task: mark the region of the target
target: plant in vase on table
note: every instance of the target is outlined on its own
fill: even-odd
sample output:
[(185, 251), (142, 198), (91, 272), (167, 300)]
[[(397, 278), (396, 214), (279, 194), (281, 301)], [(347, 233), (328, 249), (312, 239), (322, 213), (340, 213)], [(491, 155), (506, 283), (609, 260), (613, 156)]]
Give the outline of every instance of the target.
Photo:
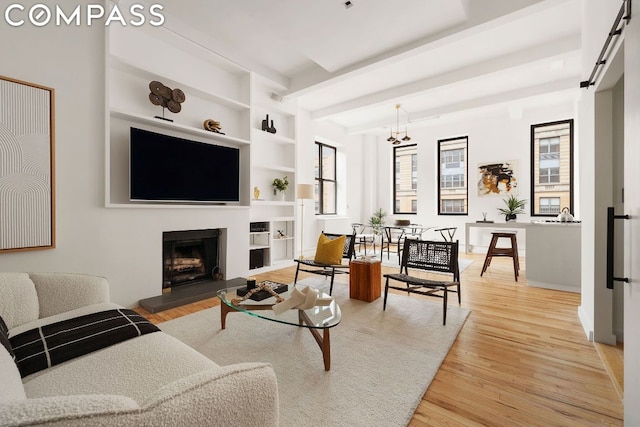
[(284, 199), (286, 194), (285, 193), (287, 189), (289, 184), (287, 175), (282, 178), (275, 178), (272, 183), (273, 191), (274, 189), (274, 195), (278, 195), (278, 193), (283, 201)]
[(505, 203), (506, 207), (502, 208), (498, 208), (498, 211), (504, 215), (505, 215), (505, 221), (516, 220), (517, 218), (517, 214), (521, 214), (525, 212), (524, 208), (526, 204), (526, 200), (522, 200), (513, 195), (509, 195), (507, 198), (503, 199), (504, 204)]

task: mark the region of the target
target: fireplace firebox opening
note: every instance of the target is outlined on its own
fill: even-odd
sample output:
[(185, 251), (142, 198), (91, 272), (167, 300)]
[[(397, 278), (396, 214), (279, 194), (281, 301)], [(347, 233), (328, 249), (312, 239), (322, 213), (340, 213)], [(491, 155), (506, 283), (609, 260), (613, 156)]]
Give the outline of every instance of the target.
[(220, 260), (220, 229), (206, 229), (204, 230), (192, 230), (163, 232), (163, 278), (162, 289), (164, 293), (176, 287), (197, 283), (206, 280), (220, 280)]

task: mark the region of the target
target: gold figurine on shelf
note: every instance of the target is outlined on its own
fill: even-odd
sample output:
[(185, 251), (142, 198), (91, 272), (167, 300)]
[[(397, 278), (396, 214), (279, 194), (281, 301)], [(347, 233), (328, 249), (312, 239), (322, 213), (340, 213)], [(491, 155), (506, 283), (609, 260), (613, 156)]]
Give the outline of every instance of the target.
[(253, 190), (254, 199), (259, 199), (260, 194), (260, 190), (256, 185)]

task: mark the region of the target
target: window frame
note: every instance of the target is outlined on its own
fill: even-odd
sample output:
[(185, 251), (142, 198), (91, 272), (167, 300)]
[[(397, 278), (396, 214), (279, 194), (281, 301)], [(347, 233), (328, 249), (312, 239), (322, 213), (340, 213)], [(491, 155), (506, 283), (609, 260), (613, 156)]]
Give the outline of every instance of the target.
[[(315, 186), (318, 190), (318, 194), (316, 194), (319, 206), (317, 211), (314, 213), (317, 215), (337, 215), (337, 189), (338, 185), (337, 178), (337, 148), (328, 144), (317, 141), (315, 141), (317, 148), (318, 170), (318, 176), (314, 177), (315, 182)], [(323, 168), (322, 155), (323, 147), (333, 150), (333, 161), (334, 179), (323, 178)], [(334, 185), (333, 197), (334, 201), (335, 212), (325, 212), (324, 201), (323, 195), (324, 195), (324, 182), (332, 182)]]
[[(561, 183), (550, 182), (544, 183), (536, 183), (536, 163), (535, 139), (536, 129), (551, 126), (567, 124), (569, 128), (569, 207), (570, 212), (574, 212), (575, 207), (574, 202), (575, 197), (574, 188), (575, 155), (574, 150), (574, 119), (566, 119), (562, 120), (533, 124), (530, 127), (530, 204), (530, 215), (533, 217), (555, 217), (558, 213), (536, 213), (536, 185), (557, 185)], [(540, 169), (538, 166), (538, 175), (540, 175)], [(560, 205), (560, 211), (564, 207)], [(542, 196), (545, 197), (555, 197), (553, 196)]]
[[(437, 155), (436, 159), (437, 179), (437, 198), (436, 202), (437, 206), (437, 215), (460, 216), (469, 216), (469, 137), (468, 136), (462, 136), (443, 139), (439, 139), (437, 142)], [(463, 161), (465, 162), (465, 171), (466, 179), (464, 179), (464, 186), (460, 187), (450, 187), (453, 188), (465, 188), (466, 192), (466, 212), (443, 212), (443, 209), (441, 195), (442, 186), (441, 184), (443, 179), (441, 158), (442, 154), (442, 144), (451, 141), (458, 141), (463, 139), (465, 142), (465, 157)]]
[(416, 200), (417, 198), (417, 189), (418, 185), (417, 180), (417, 176), (414, 181), (414, 160), (415, 158), (416, 173), (417, 175), (417, 170), (418, 154), (417, 152), (418, 146), (417, 143), (407, 144), (393, 146), (393, 154), (392, 158), (393, 164), (393, 173), (392, 182), (393, 192), (392, 196), (393, 204), (393, 215), (417, 215), (417, 208), (415, 212), (403, 212), (397, 209), (399, 204), (399, 197), (397, 194), (398, 190), (397, 175), (398, 171), (397, 164), (398, 166), (397, 157), (397, 150), (401, 149), (405, 149), (409, 147), (415, 147), (416, 153), (411, 155), (410, 167), (411, 169), (410, 173), (411, 177), (411, 190), (416, 190)]

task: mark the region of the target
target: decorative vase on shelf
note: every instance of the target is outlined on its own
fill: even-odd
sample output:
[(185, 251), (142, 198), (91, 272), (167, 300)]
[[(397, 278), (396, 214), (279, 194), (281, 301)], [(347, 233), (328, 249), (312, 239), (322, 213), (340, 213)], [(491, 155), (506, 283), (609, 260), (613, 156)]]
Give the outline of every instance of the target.
[(254, 199), (259, 199), (260, 193), (260, 191), (258, 187), (256, 187), (258, 186), (254, 187), (254, 192), (253, 190), (254, 195)]

